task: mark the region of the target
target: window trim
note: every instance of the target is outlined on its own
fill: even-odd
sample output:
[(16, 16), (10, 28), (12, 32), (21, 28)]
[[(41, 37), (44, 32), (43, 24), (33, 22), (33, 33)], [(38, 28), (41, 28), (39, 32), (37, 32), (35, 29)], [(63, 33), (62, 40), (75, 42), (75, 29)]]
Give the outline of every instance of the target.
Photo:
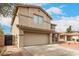
[[(34, 15), (38, 16), (38, 21), (37, 25), (39, 25), (43, 24), (44, 20), (43, 21), (44, 17), (40, 15), (34, 14), (33, 15), (34, 18)], [(43, 18), (42, 19), (42, 23), (39, 23), (39, 17)], [(34, 20), (33, 19), (33, 21), (34, 21)]]
[(33, 15), (33, 20), (34, 24), (39, 24), (39, 21), (35, 19), (34, 20), (34, 16), (38, 17), (36, 16), (38, 15)]

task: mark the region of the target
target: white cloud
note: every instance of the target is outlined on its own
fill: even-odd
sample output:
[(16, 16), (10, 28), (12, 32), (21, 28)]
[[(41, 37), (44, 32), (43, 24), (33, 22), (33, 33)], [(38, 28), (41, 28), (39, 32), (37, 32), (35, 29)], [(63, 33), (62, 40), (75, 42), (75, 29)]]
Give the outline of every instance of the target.
[(61, 19), (59, 20), (54, 20), (53, 23), (57, 24), (56, 29), (57, 32), (65, 32), (67, 28), (71, 25), (72, 26), (72, 30), (75, 31), (79, 31), (79, 16), (75, 16), (77, 17), (61, 17)]
[(11, 18), (9, 17), (1, 17), (0, 20), (0, 24), (7, 26), (9, 26), (10, 28), (11, 24)]
[(67, 5), (60, 5), (59, 8), (62, 8), (66, 6)]
[(57, 7), (53, 7), (48, 9), (47, 8), (47, 12), (50, 14), (52, 13), (59, 14), (63, 14), (63, 13), (62, 9), (61, 9)]
[(62, 8), (66, 6), (67, 5), (61, 5), (57, 7), (52, 7), (48, 9), (47, 10), (48, 13), (50, 14), (54, 13), (55, 14), (59, 14), (66, 15), (65, 11), (64, 13), (62, 9)]

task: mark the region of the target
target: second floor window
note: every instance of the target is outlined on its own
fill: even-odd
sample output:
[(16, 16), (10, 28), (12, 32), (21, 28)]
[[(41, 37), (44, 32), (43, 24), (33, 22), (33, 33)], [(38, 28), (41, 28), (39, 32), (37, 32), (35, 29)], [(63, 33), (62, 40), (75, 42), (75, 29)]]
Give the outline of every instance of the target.
[(35, 15), (34, 13), (33, 19), (35, 24), (43, 24), (43, 17), (38, 15)]

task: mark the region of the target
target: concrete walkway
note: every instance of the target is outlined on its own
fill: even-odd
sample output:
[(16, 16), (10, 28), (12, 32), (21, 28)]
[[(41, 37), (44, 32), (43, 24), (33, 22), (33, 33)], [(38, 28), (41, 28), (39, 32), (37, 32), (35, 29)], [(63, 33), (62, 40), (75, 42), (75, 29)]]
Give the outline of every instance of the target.
[(34, 46), (24, 47), (24, 49), (25, 49), (31, 53), (32, 55), (37, 56), (79, 56), (79, 50), (67, 48), (60, 46), (57, 44), (53, 44), (51, 45), (46, 45), (38, 46)]

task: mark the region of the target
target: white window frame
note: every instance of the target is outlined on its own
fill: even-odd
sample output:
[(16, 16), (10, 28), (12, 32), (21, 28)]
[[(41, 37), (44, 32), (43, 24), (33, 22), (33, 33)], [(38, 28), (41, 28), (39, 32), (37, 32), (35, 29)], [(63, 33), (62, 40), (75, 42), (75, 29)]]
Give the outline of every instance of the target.
[[(33, 16), (33, 20), (35, 24), (43, 24), (44, 20), (43, 22), (43, 16), (38, 15), (34, 14)], [(34, 18), (36, 15), (37, 19)], [(41, 18), (41, 19), (40, 20), (40, 18)]]

